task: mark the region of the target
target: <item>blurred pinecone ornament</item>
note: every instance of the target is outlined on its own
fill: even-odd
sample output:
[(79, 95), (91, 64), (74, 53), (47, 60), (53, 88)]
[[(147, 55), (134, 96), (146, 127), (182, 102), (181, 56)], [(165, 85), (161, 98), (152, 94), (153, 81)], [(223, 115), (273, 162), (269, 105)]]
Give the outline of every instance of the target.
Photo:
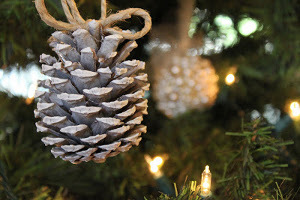
[[(209, 60), (202, 57), (190, 49), (196, 48), (202, 45), (202, 38), (195, 37), (191, 39), (188, 35), (191, 20), (194, 8), (194, 0), (180, 0), (178, 24), (177, 26), (164, 25), (164, 27), (156, 27), (152, 32), (152, 40), (148, 45), (147, 49), (151, 51), (151, 64), (154, 70), (153, 83), (153, 95), (157, 103), (157, 107), (167, 116), (171, 118), (184, 113), (189, 110), (203, 110), (213, 105), (216, 99), (219, 90), (218, 85), (218, 77), (212, 64)], [(178, 32), (178, 35), (173, 34)]]
[(172, 118), (189, 110), (195, 109), (202, 110), (209, 107), (214, 104), (216, 98), (219, 90), (217, 83), (218, 81), (218, 77), (213, 66), (209, 60), (198, 56), (183, 55), (175, 52), (168, 53), (168, 59), (161, 63), (160, 67), (155, 68), (153, 89), (155, 98), (157, 102), (158, 109), (162, 111), (167, 116)]
[[(103, 163), (106, 159), (127, 151), (133, 146), (138, 146), (141, 140), (141, 134), (146, 132), (146, 127), (142, 125), (143, 115), (147, 113), (147, 99), (143, 99), (145, 92), (150, 89), (146, 73), (136, 73), (145, 68), (145, 63), (138, 60), (126, 60), (130, 53), (138, 44), (133, 40), (139, 38), (148, 32), (151, 26), (151, 18), (146, 11), (136, 8), (131, 8), (105, 18), (106, 8), (106, 2), (102, 0), (102, 20), (89, 20), (82, 22), (78, 19), (80, 15), (73, 0), (61, 0), (70, 24), (58, 21), (44, 13), (45, 7), (44, 0), (36, 0), (36, 6), (42, 19), (49, 25), (62, 31), (55, 31), (49, 40), (50, 46), (57, 55), (58, 59), (49, 55), (42, 54), (39, 59), (42, 64), (42, 73), (51, 77), (39, 82), (39, 87), (48, 89), (48, 91), (37, 90), (35, 97), (39, 99), (35, 113), (35, 117), (41, 119), (36, 124), (38, 132), (50, 133), (50, 135), (41, 139), (46, 146), (52, 146), (51, 153), (55, 156), (75, 164), (92, 160), (97, 163)], [(114, 28), (109, 28), (107, 24), (113, 23), (117, 20), (123, 20), (131, 17), (131, 15), (139, 15), (145, 19), (145, 28), (134, 34), (129, 31), (124, 31)], [(71, 15), (68, 6), (73, 11)]]

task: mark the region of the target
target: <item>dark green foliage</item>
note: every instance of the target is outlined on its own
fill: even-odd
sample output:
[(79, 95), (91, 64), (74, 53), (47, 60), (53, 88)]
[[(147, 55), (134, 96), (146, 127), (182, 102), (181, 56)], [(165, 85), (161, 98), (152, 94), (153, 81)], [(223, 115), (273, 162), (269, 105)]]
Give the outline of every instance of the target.
[(276, 181), (276, 188), (274, 188), (274, 190), (276, 194), (271, 196), (273, 197), (272, 198), (275, 200), (275, 199), (278, 200), (286, 200), (295, 199), (295, 197), (297, 193), (299, 190), (299, 188), (297, 192), (296, 190), (296, 193), (291, 190), (291, 191), (286, 194), (283, 194), (281, 190), (280, 186)]
[[(157, 197), (143, 198), (146, 200), (205, 200), (214, 199), (217, 197), (215, 196), (202, 197), (199, 193), (199, 188), (198, 186), (195, 191), (194, 183), (195, 185), (196, 183), (195, 181), (191, 181), (191, 182), (183, 186), (179, 194), (178, 193), (176, 184), (174, 184), (174, 188), (176, 192), (176, 193), (175, 197), (169, 196), (165, 194), (162, 193), (159, 197), (155, 198)], [(287, 193), (286, 195), (282, 193), (281, 189), (277, 182), (276, 183), (276, 188), (274, 188), (275, 194), (275, 195), (270, 196), (274, 200), (286, 200), (295, 199), (295, 195), (291, 192)], [(259, 198), (264, 199), (268, 199), (271, 198), (266, 196), (266, 195), (263, 195)], [(220, 199), (224, 199), (225, 197), (227, 200), (227, 197), (221, 196)]]
[(51, 190), (47, 187), (41, 187), (40, 190), (39, 190), (36, 192), (34, 197), (33, 200), (65, 200), (69, 198), (64, 198), (62, 193), (63, 193), (63, 188), (60, 188), (55, 195), (53, 195), (51, 194)]
[(178, 185), (174, 184), (175, 193), (176, 193), (175, 197), (172, 197), (165, 194), (161, 194), (158, 198), (152, 197), (149, 199), (145, 197), (145, 200), (207, 200), (210, 198), (205, 198), (201, 197), (198, 190), (199, 188), (196, 187), (196, 181), (191, 181), (191, 182), (183, 186), (179, 193), (178, 194), (177, 186)]
[[(273, 128), (264, 124), (260, 118), (250, 123), (243, 124), (242, 128), (242, 132), (238, 133), (227, 132), (225, 135), (239, 137), (239, 139), (235, 140), (235, 144), (230, 153), (225, 157), (229, 160), (225, 162), (223, 175), (219, 180), (214, 187), (218, 188), (222, 191), (219, 195), (218, 193), (212, 195), (211, 199), (226, 199), (230, 200), (241, 199), (278, 199), (287, 200), (293, 198), (293, 191), (285, 195), (282, 193), (281, 189), (276, 180), (281, 180), (285, 181), (291, 179), (287, 177), (283, 177), (284, 173), (282, 168), (287, 167), (287, 164), (281, 164), (282, 156), (282, 152), (285, 146), (294, 143), (291, 141), (284, 142), (271, 136)], [(179, 194), (178, 193), (175, 186), (176, 193), (175, 197), (171, 197), (165, 194), (161, 194), (158, 198), (151, 198), (154, 199), (165, 200), (172, 199), (176, 200), (183, 199), (187, 200), (192, 199), (202, 199), (198, 191), (200, 186), (196, 187), (196, 182), (194, 180), (188, 184), (183, 186)], [(215, 174), (213, 174), (213, 178), (215, 178)]]
[(243, 124), (242, 132), (238, 133), (227, 132), (226, 135), (242, 138), (235, 142), (238, 144), (235, 151), (233, 151), (231, 156), (226, 164), (225, 163), (223, 178), (218, 182), (222, 184), (223, 189), (222, 196), (224, 196), (228, 199), (245, 199), (249, 198), (260, 199), (270, 199), (274, 188), (272, 184), (277, 180), (292, 180), (289, 178), (285, 177), (282, 169), (289, 166), (281, 163), (280, 155), (285, 145), (294, 144), (290, 141), (284, 142), (271, 136), (272, 128), (263, 124), (260, 119), (258, 119), (248, 124)]
[[(34, 124), (33, 111), (35, 105), (25, 105), (24, 99), (0, 94), (0, 199), (54, 199), (63, 197), (65, 199), (141, 199), (145, 196), (154, 199), (186, 199), (190, 194), (190, 184), (183, 187), (178, 197), (170, 197), (160, 193), (144, 159), (144, 154), (156, 155), (168, 154), (168, 159), (162, 169), (165, 175), (173, 182), (183, 185), (187, 176), (189, 180), (195, 180), (199, 183), (202, 171), (206, 164), (210, 165), (212, 173), (213, 198), (218, 199), (242, 199), (247, 196), (267, 197), (271, 199), (300, 199), (298, 191), (300, 183), (300, 140), (299, 121), (289, 125), (282, 133), (277, 133), (278, 140), (269, 134), (270, 129), (265, 126), (245, 126), (241, 137), (231, 137), (224, 134), (227, 130), (238, 131), (240, 126), (240, 119), (244, 117), (248, 120), (248, 113), (255, 109), (262, 113), (265, 104), (271, 104), (282, 111), (281, 118), (285, 113), (286, 100), (300, 97), (300, 75), (299, 71), (300, 35), (299, 17), (300, 7), (296, 0), (253, 0), (249, 1), (227, 0), (196, 0), (196, 6), (200, 9), (207, 9), (209, 14), (198, 26), (197, 32), (207, 35), (214, 30), (215, 34), (210, 34), (212, 41), (223, 35), (214, 23), (215, 16), (222, 14), (230, 16), (237, 31), (239, 20), (246, 16), (257, 19), (262, 28), (247, 38), (238, 33), (238, 42), (220, 53), (208, 56), (215, 66), (220, 79), (220, 92), (216, 104), (205, 112), (191, 111), (171, 120), (165, 117), (155, 109), (155, 102), (150, 98), (149, 114), (144, 122), (148, 127), (148, 131), (140, 145), (127, 153), (110, 159), (104, 164), (83, 163), (77, 166), (55, 159), (47, 148), (40, 142), (41, 134), (36, 133)], [(22, 67), (31, 62), (37, 63), (39, 54), (51, 52), (46, 41), (54, 30), (41, 21), (36, 11), (32, 0), (0, 0), (0, 65), (9, 68), (17, 64)], [(155, 26), (167, 23), (171, 26), (175, 26), (177, 14), (177, 1), (171, 0), (162, 1), (144, 0), (110, 0), (108, 7), (109, 12), (130, 7), (139, 7), (150, 11)], [(100, 17), (100, 0), (78, 0), (79, 9), (84, 19)], [(50, 13), (60, 20), (66, 21), (59, 0), (45, 0)], [(149, 40), (149, 35), (137, 41), (140, 47), (130, 57), (146, 61), (148, 56), (144, 50), (144, 46)], [(229, 87), (224, 85), (223, 80), (230, 66), (237, 66), (237, 83)], [(122, 24), (122, 28), (141, 28), (143, 25), (137, 17)], [(289, 182), (276, 179), (282, 177), (281, 171), (287, 172), (293, 180)], [(285, 148), (280, 144), (281, 137), (296, 143)], [(275, 47), (272, 52), (265, 52), (265, 45), (269, 42)], [(152, 66), (147, 65), (151, 80)], [(288, 163), (290, 167), (279, 169), (285, 166), (280, 163)], [(202, 26), (206, 21), (210, 26)], [(276, 180), (281, 186), (275, 186)], [(225, 181), (217, 183), (217, 179)], [(264, 194), (259, 192), (263, 188)]]
[[(211, 1), (206, 1), (198, 0), (197, 4), (199, 8), (207, 8), (209, 15), (203, 22), (198, 24), (198, 31), (203, 31), (205, 35), (214, 32), (217, 34), (212, 34), (211, 39), (215, 40), (222, 35), (214, 22), (215, 15), (224, 14), (230, 16), (234, 24), (234, 28), (238, 31), (238, 21), (246, 17), (251, 17), (259, 22), (260, 28), (253, 34), (247, 37), (238, 34), (238, 43), (226, 49), (222, 53), (209, 56), (213, 61), (221, 80), (225, 78), (229, 67), (236, 66), (237, 68), (238, 83), (230, 93), (229, 97), (231, 101), (235, 101), (240, 108), (245, 109), (257, 109), (266, 103), (264, 96), (269, 96), (268, 101), (280, 106), (284, 105), (285, 101), (289, 98), (293, 98), (299, 95), (299, 88), (295, 83), (299, 82), (299, 61), (300, 46), (299, 5), (296, 0), (275, 0), (259, 1), (261, 0), (248, 1), (240, 1), (236, 0), (224, 1), (219, 0)], [(273, 46), (273, 51), (266, 51), (266, 44)], [(203, 24), (210, 24), (209, 29), (203, 28)]]
[(0, 175), (1, 185), (0, 189), (1, 187), (1, 192), (0, 197), (1, 195), (4, 199), (5, 196), (10, 199), (15, 200), (17, 199), (14, 194), (13, 194), (9, 185), (8, 181), (4, 167), (0, 161)]
[[(0, 33), (0, 66), (4, 65), (8, 65), (18, 63), (22, 65), (26, 64), (32, 61), (36, 61), (40, 53), (47, 49), (47, 45), (45, 42), (41, 42), (41, 40), (45, 41), (50, 34), (52, 30), (42, 23), (37, 13), (32, 0), (2, 0), (0, 3), (0, 24), (1, 28)], [(59, 11), (55, 2), (55, 0), (50, 0), (52, 1), (47, 1), (51, 11), (55, 10), (56, 14)]]
[[(226, 131), (215, 121), (215, 126), (211, 126), (214, 120), (210, 115), (214, 111), (210, 111), (202, 113), (195, 111), (190, 112), (178, 117), (178, 118), (172, 120), (168, 120), (163, 123), (163, 127), (156, 131), (156, 133), (150, 129), (147, 136), (151, 136), (151, 143), (146, 141), (147, 149), (150, 149), (151, 154), (155, 154), (157, 152), (162, 152), (168, 154), (169, 158), (164, 167), (166, 173), (168, 177), (173, 177), (170, 179), (177, 183), (183, 183), (186, 177), (189, 176), (189, 179), (199, 181), (200, 175), (207, 164), (209, 165), (213, 163), (224, 163), (224, 150), (228, 147), (224, 133)], [(214, 170), (221, 172), (222, 169), (215, 165)], [(152, 121), (151, 126), (156, 126), (155, 121)], [(163, 135), (164, 140), (158, 136)], [(152, 113), (153, 114), (150, 110), (150, 118)], [(214, 175), (217, 176), (218, 172)]]

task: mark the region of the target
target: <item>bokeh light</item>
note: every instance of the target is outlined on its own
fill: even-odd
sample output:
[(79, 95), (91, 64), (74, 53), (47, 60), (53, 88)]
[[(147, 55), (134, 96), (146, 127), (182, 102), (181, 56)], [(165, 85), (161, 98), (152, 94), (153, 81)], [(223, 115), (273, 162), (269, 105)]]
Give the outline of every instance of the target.
[(164, 163), (164, 159), (160, 156), (157, 156), (152, 159), (151, 156), (147, 155), (145, 155), (145, 159), (149, 166), (149, 169), (151, 173), (158, 177), (162, 175), (162, 172), (160, 170)]
[(219, 30), (222, 35), (221, 37), (222, 41), (223, 44), (225, 48), (232, 46), (237, 43), (238, 39), (237, 32), (234, 27), (234, 24), (232, 20), (229, 16), (223, 15), (217, 15), (215, 19), (214, 18), (214, 23), (218, 26)]
[(298, 102), (296, 101), (295, 101), (291, 103), (290, 106), (290, 114), (292, 118), (296, 118), (300, 116), (300, 106)]
[(225, 79), (226, 84), (228, 85), (232, 85), (235, 81), (235, 76), (232, 74), (228, 74)]
[(239, 31), (241, 35), (245, 36), (249, 36), (250, 35), (256, 31), (257, 31), (259, 23), (255, 20), (251, 18), (243, 18), (245, 19), (240, 20), (238, 24), (238, 31)]
[(16, 69), (18, 68), (12, 66), (10, 71), (2, 70), (0, 70), (0, 91), (6, 92), (15, 96), (21, 96), (25, 98), (33, 98), (35, 91), (37, 87), (37, 82), (38, 80), (42, 80), (46, 78), (41, 72), (40, 68), (36, 65), (30, 65), (23, 69)]
[(231, 27), (233, 26), (233, 22), (231, 18), (229, 16), (223, 15), (217, 15), (215, 19), (214, 18), (214, 22), (217, 26), (222, 27)]

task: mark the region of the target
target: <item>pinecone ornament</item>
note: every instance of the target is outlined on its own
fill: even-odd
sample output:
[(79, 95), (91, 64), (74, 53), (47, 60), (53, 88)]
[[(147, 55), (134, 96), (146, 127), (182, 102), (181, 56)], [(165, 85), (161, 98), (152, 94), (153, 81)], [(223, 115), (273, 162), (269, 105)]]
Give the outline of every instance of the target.
[(51, 134), (41, 139), (46, 146), (52, 146), (51, 153), (55, 156), (75, 164), (92, 160), (97, 163), (103, 163), (106, 159), (127, 151), (133, 146), (139, 145), (142, 133), (146, 133), (146, 126), (142, 125), (143, 115), (147, 113), (147, 100), (143, 99), (145, 92), (150, 89), (146, 73), (137, 73), (145, 68), (145, 63), (138, 60), (126, 60), (132, 50), (137, 47), (137, 43), (133, 40), (128, 41), (122, 34), (115, 33), (111, 34), (104, 31), (100, 21), (92, 20), (87, 23), (87, 29), (79, 28), (74, 31), (55, 31), (49, 40), (50, 46), (57, 55), (58, 59), (49, 55), (42, 54), (39, 59), (42, 64), (42, 73), (51, 78), (39, 81), (38, 86), (47, 90), (37, 90), (35, 97), (39, 99), (36, 110), (34, 111), (35, 117), (41, 119), (36, 123), (37, 131)]
[(152, 32), (152, 40), (148, 45), (148, 49), (151, 54), (151, 63), (154, 72), (153, 79), (153, 96), (157, 102), (157, 108), (170, 118), (175, 117), (190, 110), (203, 110), (213, 105), (216, 99), (219, 90), (218, 85), (218, 77), (212, 64), (208, 59), (201, 57), (195, 49), (197, 49), (203, 45), (203, 35), (194, 35), (191, 39), (190, 35), (192, 26), (191, 21), (195, 8), (195, 0), (179, 0), (177, 25), (171, 24), (164, 24), (163, 27), (159, 26), (154, 28)]

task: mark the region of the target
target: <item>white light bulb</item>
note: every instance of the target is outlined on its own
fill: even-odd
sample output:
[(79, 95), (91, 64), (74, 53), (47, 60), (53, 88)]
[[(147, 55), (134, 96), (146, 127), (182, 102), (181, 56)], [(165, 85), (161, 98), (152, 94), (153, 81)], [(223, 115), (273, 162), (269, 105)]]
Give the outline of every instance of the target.
[(162, 176), (163, 175), (161, 171), (160, 170), (160, 169), (162, 166), (164, 162), (163, 158), (159, 156), (156, 156), (153, 160), (149, 155), (145, 155), (145, 159), (146, 161), (149, 165), (149, 169), (152, 174), (153, 174), (156, 179)]
[(295, 101), (291, 103), (290, 106), (290, 114), (292, 118), (295, 118), (300, 116), (300, 106), (298, 102)]
[(155, 173), (160, 169), (155, 165), (151, 165), (150, 167), (150, 171), (153, 173)]
[(160, 157), (158, 156), (154, 158), (153, 161), (155, 164), (155, 165), (160, 166), (163, 164), (163, 159)]
[(235, 76), (232, 74), (228, 74), (225, 79), (226, 84), (229, 85), (233, 84), (235, 81)]
[(202, 174), (201, 183), (201, 195), (205, 197), (210, 195), (211, 194), (210, 190), (211, 186), (211, 176), (212, 176), (210, 171), (209, 168), (208, 164), (205, 168), (205, 169)]

